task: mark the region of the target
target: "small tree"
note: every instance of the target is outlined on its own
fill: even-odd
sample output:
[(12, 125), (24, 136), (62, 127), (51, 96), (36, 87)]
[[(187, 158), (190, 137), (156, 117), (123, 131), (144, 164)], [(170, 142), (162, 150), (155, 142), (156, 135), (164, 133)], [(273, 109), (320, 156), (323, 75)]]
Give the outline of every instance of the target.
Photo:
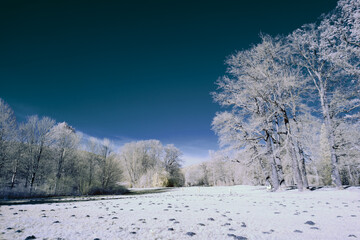
[(73, 156), (76, 148), (79, 143), (80, 139), (75, 133), (75, 129), (70, 126), (67, 123), (63, 122), (54, 126), (48, 134), (49, 139), (51, 139), (52, 145), (55, 151), (56, 167), (56, 177), (54, 190), (55, 194), (58, 194), (60, 187), (60, 182), (63, 175), (67, 159), (70, 160), (71, 156)]
[(32, 193), (37, 174), (40, 168), (47, 164), (42, 162), (42, 159), (47, 148), (50, 144), (49, 132), (50, 132), (55, 123), (55, 121), (48, 117), (44, 117), (40, 119), (36, 116), (30, 116), (25, 124), (20, 125), (20, 130), (22, 131), (25, 141), (27, 152), (26, 157), (27, 155), (26, 173), (25, 186), (26, 188), (30, 182), (30, 193)]

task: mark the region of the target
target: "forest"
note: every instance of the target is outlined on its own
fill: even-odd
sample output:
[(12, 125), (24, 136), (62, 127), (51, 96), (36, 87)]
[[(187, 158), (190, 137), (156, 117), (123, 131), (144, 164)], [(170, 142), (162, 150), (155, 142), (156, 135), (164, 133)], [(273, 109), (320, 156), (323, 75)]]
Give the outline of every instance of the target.
[(8, 104), (0, 98), (0, 168), (1, 196), (10, 198), (31, 196), (82, 195), (109, 194), (121, 194), (127, 192), (126, 187), (156, 187), (179, 186), (183, 184), (183, 176), (180, 171), (181, 153), (174, 145), (163, 145), (157, 140), (151, 140), (132, 142), (128, 143), (121, 147), (120, 151), (115, 151), (113, 144), (109, 139), (100, 140), (93, 137), (85, 138), (72, 127), (65, 122), (59, 123), (48, 117), (40, 118), (36, 115), (28, 117), (25, 123), (17, 123), (14, 113)]
[(223, 107), (223, 111), (216, 113), (212, 123), (212, 128), (219, 138), (220, 150), (210, 152), (210, 160), (197, 165), (182, 167), (182, 152), (173, 145), (163, 145), (159, 140), (146, 140), (130, 142), (115, 150), (110, 140), (83, 136), (67, 123), (59, 123), (48, 117), (29, 116), (25, 122), (18, 122), (12, 109), (4, 100), (0, 99), (0, 197), (11, 197), (101, 194), (125, 193), (127, 187), (172, 187), (201, 185), (210, 186), (243, 184), (254, 185), (265, 185), (273, 191), (295, 185), (300, 191), (316, 186), (332, 185), (340, 189), (345, 185), (359, 185), (360, 181), (360, 95), (360, 2), (355, 0), (340, 0), (334, 10), (320, 17), (318, 22), (304, 25), (285, 36), (271, 36), (260, 33), (260, 41), (247, 49), (236, 52), (226, 58), (227, 73), (216, 81), (217, 90), (211, 94), (215, 102)]

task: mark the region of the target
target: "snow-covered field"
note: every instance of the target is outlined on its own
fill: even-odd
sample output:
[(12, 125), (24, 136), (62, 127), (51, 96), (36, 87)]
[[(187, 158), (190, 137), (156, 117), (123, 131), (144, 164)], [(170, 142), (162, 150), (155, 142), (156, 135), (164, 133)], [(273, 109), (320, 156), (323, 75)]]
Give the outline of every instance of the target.
[(0, 207), (0, 239), (25, 239), (33, 236), (37, 239), (207, 239), (351, 239), (360, 238), (360, 188), (351, 187), (345, 190), (323, 189), (299, 193), (295, 190), (274, 193), (266, 192), (265, 187), (239, 186), (231, 187), (199, 187), (171, 189), (166, 192), (132, 196), (121, 196), (117, 199), (107, 199), (93, 201), (14, 205), (10, 206), (5, 205)]

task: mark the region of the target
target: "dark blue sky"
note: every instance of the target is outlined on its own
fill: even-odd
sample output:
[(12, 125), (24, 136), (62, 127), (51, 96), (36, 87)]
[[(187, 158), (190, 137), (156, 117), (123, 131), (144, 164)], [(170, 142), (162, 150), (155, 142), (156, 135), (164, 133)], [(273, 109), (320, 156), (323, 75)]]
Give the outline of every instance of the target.
[(112, 139), (118, 144), (131, 140), (150, 139), (158, 139), (165, 143), (173, 143), (183, 151), (188, 164), (206, 158), (208, 149), (217, 149), (217, 138), (211, 130), (211, 122), (214, 115), (220, 109), (212, 100), (208, 92), (215, 91), (215, 80), (225, 73), (224, 59), (234, 51), (245, 49), (259, 40), (259, 31), (273, 35), (286, 34), (306, 23), (314, 22), (321, 14), (329, 11), (335, 7), (336, 1), (332, 0), (274, 1), (265, 0), (257, 1), (198, 1), (194, 0), (114, 1), (32, 1), (2, 0), (0, 6), (0, 95), (14, 110), (19, 121), (23, 121), (27, 115), (38, 114), (42, 116), (49, 116), (59, 121), (65, 121), (84, 133), (101, 138), (106, 137)]

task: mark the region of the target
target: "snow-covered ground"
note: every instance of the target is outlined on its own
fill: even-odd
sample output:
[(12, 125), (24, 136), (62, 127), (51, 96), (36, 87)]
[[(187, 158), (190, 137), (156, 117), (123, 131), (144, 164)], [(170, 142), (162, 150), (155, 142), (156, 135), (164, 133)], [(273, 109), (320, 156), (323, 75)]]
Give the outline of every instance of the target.
[(16, 205), (0, 207), (0, 239), (24, 239), (33, 236), (37, 239), (188, 239), (352, 239), (360, 238), (360, 188), (351, 187), (345, 190), (323, 189), (313, 191), (299, 192), (295, 190), (273, 193), (265, 191), (265, 187), (239, 186), (231, 187), (199, 187), (171, 189), (166, 192), (132, 196), (126, 196), (116, 199), (108, 199), (93, 201)]

